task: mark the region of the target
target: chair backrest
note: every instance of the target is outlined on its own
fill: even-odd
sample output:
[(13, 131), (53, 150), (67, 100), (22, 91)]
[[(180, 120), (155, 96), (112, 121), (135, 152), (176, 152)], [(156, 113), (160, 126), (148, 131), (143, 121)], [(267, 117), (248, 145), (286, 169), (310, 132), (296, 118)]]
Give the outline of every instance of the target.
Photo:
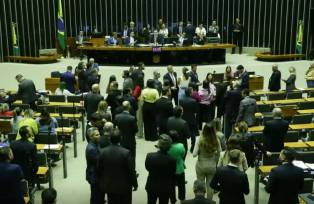
[(49, 134), (37, 134), (39, 135), (35, 136), (35, 143), (38, 144), (56, 144), (58, 143), (58, 139), (56, 134), (52, 134), (48, 135)]
[(79, 111), (77, 111), (77, 107), (73, 106), (75, 107), (69, 106), (59, 106), (58, 109), (58, 113), (69, 114), (75, 114)]
[(302, 98), (302, 93), (300, 92), (290, 92), (288, 93), (287, 94), (287, 99), (297, 99)]
[(298, 131), (289, 131), (288, 130), (287, 135), (285, 138), (285, 142), (296, 142), (300, 139), (302, 138)]
[(298, 151), (296, 156), (296, 160), (300, 160), (306, 163), (314, 163), (314, 151), (310, 151), (304, 152)]
[(29, 192), (28, 181), (24, 179), (23, 178), (20, 182), (21, 188), (23, 195), (23, 197), (29, 197)]
[(268, 100), (284, 100), (286, 98), (286, 94), (284, 93), (278, 93), (274, 94), (269, 94), (268, 96)]
[(30, 105), (28, 104), (14, 104), (13, 102), (12, 107), (13, 108), (18, 107), (23, 110), (29, 109), (30, 107)]
[(250, 97), (256, 100), (256, 101), (260, 101), (261, 99), (261, 95), (251, 95)]
[(309, 93), (308, 91), (308, 97), (314, 97), (314, 91), (310, 91)]
[(60, 119), (62, 118), (57, 118), (58, 126), (59, 127), (71, 127), (72, 126), (71, 121), (69, 118), (64, 118)]
[(308, 139), (310, 141), (314, 141), (314, 130), (312, 130), (309, 132)]
[(39, 166), (48, 166), (47, 158), (47, 154), (44, 152), (37, 152), (36, 157), (37, 162)]
[(67, 101), (73, 103), (73, 102), (77, 103), (83, 100), (83, 96), (81, 95), (76, 95), (74, 96), (67, 96)]
[(269, 156), (267, 156), (263, 155), (263, 165), (276, 165), (280, 164), (279, 158), (279, 154), (281, 153), (277, 152), (271, 152), (273, 153)]
[(217, 73), (213, 74), (213, 82), (223, 82), (224, 77), (224, 73)]
[(314, 102), (302, 102), (298, 104), (298, 106), (300, 110), (310, 109), (314, 109)]
[(11, 121), (9, 120), (0, 120), (0, 133), (5, 134), (5, 135), (12, 132), (12, 128)]
[(264, 116), (263, 119), (263, 124), (265, 125), (266, 122), (272, 120), (273, 118), (273, 116), (272, 116), (266, 115), (268, 116)]
[(311, 114), (305, 114), (303, 115), (294, 115), (291, 122), (293, 124), (302, 124), (311, 123), (313, 118), (313, 115)]
[(45, 109), (50, 113), (57, 113), (57, 110), (56, 106), (42, 105), (38, 105), (37, 108), (38, 112), (40, 112), (44, 109)]
[(52, 102), (65, 102), (65, 96), (63, 95), (48, 95), (49, 101)]
[(313, 180), (314, 182), (313, 178), (304, 178), (304, 181), (303, 186), (300, 192), (298, 193), (312, 193), (313, 191)]
[(259, 104), (257, 109), (259, 110), (257, 111), (263, 113), (272, 112), (274, 106), (270, 104)]

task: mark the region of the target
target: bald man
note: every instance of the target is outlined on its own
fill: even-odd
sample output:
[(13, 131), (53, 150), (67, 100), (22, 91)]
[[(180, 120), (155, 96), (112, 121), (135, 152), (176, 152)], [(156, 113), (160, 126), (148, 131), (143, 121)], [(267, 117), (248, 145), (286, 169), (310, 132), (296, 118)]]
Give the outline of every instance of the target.
[(263, 137), (263, 144), (266, 151), (273, 152), (280, 152), (284, 147), (284, 141), (289, 127), (289, 123), (285, 120), (283, 120), (282, 115), (282, 110), (279, 108), (274, 108), (272, 112), (273, 114), (273, 119), (274, 120), (268, 121), (264, 124)]
[(136, 118), (131, 114), (130, 113), (131, 106), (129, 101), (123, 101), (122, 105), (123, 111), (123, 112), (116, 115), (115, 114), (114, 123), (117, 126), (120, 131), (121, 137), (121, 146), (130, 150), (130, 151), (135, 163), (136, 149), (136, 141), (135, 137), (138, 130)]
[(92, 92), (87, 94), (84, 100), (84, 105), (87, 115), (87, 120), (89, 121), (92, 114), (96, 112), (98, 107), (99, 102), (102, 100), (104, 100), (104, 98), (100, 93), (99, 84), (93, 84), (92, 87)]

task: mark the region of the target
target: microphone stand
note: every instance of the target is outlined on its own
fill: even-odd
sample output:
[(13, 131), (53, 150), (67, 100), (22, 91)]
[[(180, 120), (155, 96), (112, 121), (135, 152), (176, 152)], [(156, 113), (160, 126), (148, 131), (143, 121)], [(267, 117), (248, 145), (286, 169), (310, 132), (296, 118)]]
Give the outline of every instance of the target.
[(49, 189), (53, 188), (53, 175), (51, 161), (51, 157), (50, 159), (51, 153), (51, 146), (50, 148), (51, 143), (50, 139), (51, 135), (51, 128), (49, 125), (48, 130), (48, 141), (47, 139), (48, 147), (48, 152), (47, 156), (48, 162), (49, 180)]

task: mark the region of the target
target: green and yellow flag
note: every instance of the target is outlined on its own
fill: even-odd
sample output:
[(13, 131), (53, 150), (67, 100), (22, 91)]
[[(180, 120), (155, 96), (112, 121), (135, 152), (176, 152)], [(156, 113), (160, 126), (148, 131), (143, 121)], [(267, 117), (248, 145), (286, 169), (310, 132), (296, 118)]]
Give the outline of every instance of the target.
[(20, 49), (18, 45), (18, 41), (16, 31), (16, 25), (13, 21), (11, 24), (12, 40), (13, 52), (13, 56), (20, 56)]
[(64, 50), (65, 48), (65, 27), (63, 17), (62, 2), (61, 0), (57, 0), (58, 2), (58, 14), (57, 29), (58, 27), (57, 36), (58, 40), (60, 47), (60, 48)]
[(298, 22), (297, 32), (296, 41), (296, 52), (300, 54), (302, 53), (303, 37), (303, 22), (304, 21), (300, 20)]

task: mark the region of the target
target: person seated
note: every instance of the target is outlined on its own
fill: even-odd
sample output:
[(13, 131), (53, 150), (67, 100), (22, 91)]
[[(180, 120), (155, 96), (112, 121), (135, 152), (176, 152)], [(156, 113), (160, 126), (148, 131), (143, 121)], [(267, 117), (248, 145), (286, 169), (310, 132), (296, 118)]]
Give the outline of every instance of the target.
[(314, 88), (314, 63), (312, 63), (306, 72), (306, 77), (305, 77), (307, 84), (308, 88)]
[(22, 113), (22, 109), (20, 107), (16, 107), (13, 111), (13, 118), (11, 119), (12, 133), (17, 133), (19, 128), (18, 126), (20, 121), (23, 119)]
[(136, 42), (135, 37), (135, 33), (133, 32), (131, 32), (129, 37), (125, 38), (125, 41), (124, 42), (126, 46), (134, 46)]
[[(28, 126), (30, 130), (30, 137), (28, 139), (29, 141), (33, 141), (34, 137), (34, 136), (38, 134), (38, 127), (37, 123), (33, 118), (34, 114), (32, 109), (27, 109), (25, 110), (24, 111), (24, 118), (22, 118), (18, 124), (18, 129), (24, 126)], [(17, 133), (16, 140), (22, 139), (18, 131)]]
[(135, 37), (137, 33), (136, 31), (135, 24), (133, 21), (132, 21), (130, 21), (130, 23), (128, 31), (128, 36), (130, 36), (133, 31), (134, 35)]
[(148, 24), (144, 27), (143, 28), (141, 35), (143, 40), (143, 43), (148, 44), (151, 40), (151, 34), (152, 32), (150, 24)]
[(80, 46), (83, 45), (84, 39), (85, 41), (84, 36), (84, 32), (82, 31), (80, 31), (78, 36), (76, 38), (76, 44)]
[(199, 44), (204, 44), (206, 39), (206, 29), (204, 28), (202, 23), (200, 23), (198, 27), (197, 27), (195, 31), (196, 37), (196, 43)]
[(128, 37), (128, 27), (127, 23), (124, 23), (124, 25), (122, 33), (122, 38), (124, 38)]
[(58, 95), (71, 96), (73, 95), (70, 91), (66, 89), (66, 83), (62, 81), (59, 86), (55, 91), (55, 95)]
[(186, 35), (186, 33), (184, 32), (179, 36), (178, 40), (178, 44), (179, 46), (183, 46), (184, 45), (186, 40), (187, 40)]
[(161, 43), (161, 44), (165, 44), (164, 43), (165, 38), (168, 38), (168, 29), (165, 24), (162, 24), (160, 29), (159, 32), (158, 32)]
[(109, 46), (110, 45), (116, 46), (118, 43), (117, 33), (115, 32), (113, 32), (111, 37), (109, 38), (107, 42)]
[(216, 37), (220, 38), (219, 29), (219, 28), (216, 21), (214, 20), (213, 20), (211, 25), (209, 26), (208, 31), (208, 36), (211, 37)]
[(7, 103), (3, 103), (0, 108), (0, 116), (5, 117), (13, 117), (14, 114), (12, 110), (11, 112), (9, 109), (9, 105)]
[(0, 105), (4, 103), (6, 103), (10, 106), (8, 107), (11, 107), (11, 105), (15, 100), (15, 96), (13, 93), (12, 95), (10, 91), (6, 91), (2, 90), (0, 92)]
[(42, 204), (56, 204), (57, 194), (56, 190), (54, 188), (51, 188), (43, 190), (41, 194)]
[(42, 108), (41, 114), (37, 119), (36, 117), (36, 121), (38, 125), (39, 129), (39, 133), (42, 134), (56, 134), (56, 128), (58, 127), (58, 123), (56, 119), (55, 118), (50, 116), (50, 114), (45, 107), (43, 110)]

